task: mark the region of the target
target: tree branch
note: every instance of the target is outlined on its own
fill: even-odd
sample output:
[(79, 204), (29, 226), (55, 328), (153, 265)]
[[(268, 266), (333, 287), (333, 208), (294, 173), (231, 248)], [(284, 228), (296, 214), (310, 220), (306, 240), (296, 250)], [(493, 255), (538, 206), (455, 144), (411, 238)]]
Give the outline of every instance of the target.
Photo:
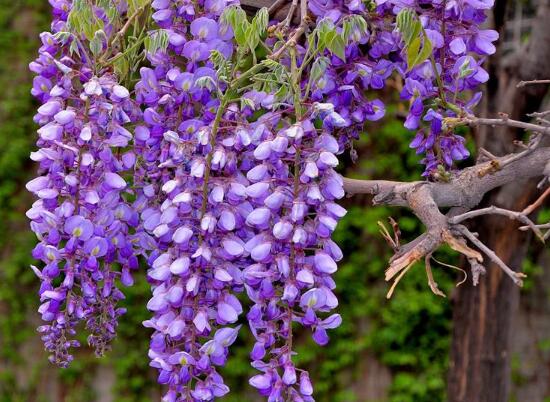
[(463, 226), (459, 226), (458, 229), (463, 235), (480, 249), (512, 279), (517, 286), (522, 286), (522, 279), (526, 275), (514, 271), (510, 268), (490, 249), (484, 244), (471, 232), (467, 228)]
[(536, 177), (550, 176), (550, 147), (542, 147), (500, 168), (500, 164), (516, 154), (513, 154), (482, 163), (463, 170), (454, 175), (448, 183), (442, 182), (402, 182), (379, 180), (363, 180), (344, 178), (344, 189), (348, 195), (361, 194), (369, 194), (375, 196), (373, 200), (374, 205), (386, 205), (410, 207), (406, 194), (417, 186), (423, 186), (428, 189), (435, 203), (439, 208), (456, 207), (473, 208), (478, 205), (485, 194), (494, 189), (510, 183)]
[(494, 127), (500, 126), (501, 127), (511, 127), (523, 129), (528, 131), (532, 131), (537, 132), (544, 134), (550, 134), (550, 127), (509, 119), (505, 117), (500, 119), (479, 118), (474, 116), (469, 116), (460, 120), (473, 127), (484, 125)]
[[(522, 212), (517, 212), (495, 207), (471, 210), (479, 204), (485, 194), (494, 189), (511, 183), (520, 182), (530, 178), (550, 176), (550, 147), (540, 147), (540, 134), (531, 140), (528, 145), (522, 144), (524, 149), (520, 152), (499, 157), (489, 154), (490, 161), (479, 163), (454, 174), (448, 182), (429, 182), (425, 181), (403, 182), (380, 180), (363, 180), (344, 178), (344, 189), (348, 195), (359, 194), (373, 194), (373, 205), (401, 206), (410, 208), (426, 227), (427, 231), (411, 242), (402, 246), (394, 241), (390, 242), (395, 252), (384, 275), (387, 281), (394, 280), (386, 297), (391, 297), (397, 284), (415, 263), (423, 259), (427, 261), (438, 248), (446, 244), (466, 257), (470, 263), (475, 283), (484, 269), (480, 263), (484, 261), (482, 255), (466, 245), (469, 241), (512, 278), (517, 285), (521, 285), (523, 274), (514, 272), (500, 258), (465, 227), (459, 223), (468, 219), (490, 214), (502, 215), (520, 222), (530, 229), (544, 242), (550, 232), (542, 233), (545, 226), (534, 224), (527, 216), (542, 204), (545, 198), (550, 194), (550, 190), (546, 190), (536, 202)], [(479, 124), (492, 124), (517, 127), (529, 130), (536, 128), (537, 133), (546, 133), (547, 128), (535, 125), (503, 119), (481, 119), (469, 117), (470, 121)], [(427, 266), (428, 283), (433, 292), (439, 294), (431, 273), (431, 267)], [(441, 208), (452, 208), (446, 215), (441, 212)], [(390, 236), (386, 232), (385, 239)]]

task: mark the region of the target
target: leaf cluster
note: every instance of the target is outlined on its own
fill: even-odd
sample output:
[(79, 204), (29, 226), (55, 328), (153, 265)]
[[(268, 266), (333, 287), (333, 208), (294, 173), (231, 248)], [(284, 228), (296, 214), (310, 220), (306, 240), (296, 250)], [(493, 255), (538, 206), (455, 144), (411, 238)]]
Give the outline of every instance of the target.
[(425, 31), (419, 18), (415, 11), (408, 8), (403, 8), (398, 14), (396, 18), (396, 28), (401, 34), (407, 58), (408, 71), (409, 71), (421, 64), (432, 55), (433, 50), (433, 46)]

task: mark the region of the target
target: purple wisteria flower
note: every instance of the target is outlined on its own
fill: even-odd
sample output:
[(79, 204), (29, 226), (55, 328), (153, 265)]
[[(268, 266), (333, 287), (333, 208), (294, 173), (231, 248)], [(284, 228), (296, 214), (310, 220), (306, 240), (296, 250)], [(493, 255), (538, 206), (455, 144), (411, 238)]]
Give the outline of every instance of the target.
[[(271, 106), (263, 106), (257, 101), (254, 111), (263, 110), (264, 114), (255, 122), (237, 126), (234, 138), (251, 145), (246, 177), (250, 183), (242, 189), (250, 206), (244, 224), (253, 233), (242, 245), (227, 244), (228, 250), (249, 256), (244, 262), (242, 276), (248, 298), (255, 302), (246, 315), (256, 341), (251, 353), (252, 365), (263, 373), (250, 378), (250, 384), (270, 400), (277, 401), (289, 400), (302, 401), (312, 400), (312, 389), (308, 374), (294, 366), (293, 357), (294, 352), (289, 342), (292, 337), (292, 323), (297, 322), (311, 329), (313, 338), (321, 346), (328, 342), (327, 330), (338, 326), (341, 320), (338, 314), (326, 316), (338, 303), (333, 292), (335, 285), (330, 276), (337, 270), (336, 262), (342, 257), (341, 252), (330, 237), (339, 219), (347, 212), (333, 201), (343, 196), (342, 179), (333, 169), (339, 164), (336, 155), (342, 151), (332, 132), (347, 124), (330, 103), (315, 103), (304, 120), (293, 123), (281, 118), (281, 114), (271, 112)], [(324, 122), (322, 130), (315, 129), (318, 121)]]
[[(29, 66), (36, 74), (31, 92), (42, 102), (33, 120), (41, 126), (38, 131), (38, 150), (31, 154), (31, 158), (40, 164), (40, 176), (27, 183), (27, 189), (39, 197), (27, 214), (39, 241), (33, 252), (33, 257), (43, 262), (44, 268), (32, 268), (42, 282), (40, 290), (41, 305), (39, 311), (46, 324), (39, 328), (51, 361), (65, 368), (72, 359), (68, 349), (79, 346), (74, 337), (77, 323), (84, 321), (89, 334), (88, 341), (99, 356), (104, 353), (115, 334), (118, 318), (125, 310), (116, 306), (124, 296), (117, 286), (118, 281), (127, 286), (133, 282), (129, 271), (137, 269), (138, 265), (129, 232), (137, 224), (137, 215), (129, 209), (124, 198), (126, 184), (121, 175), (133, 167), (131, 153), (122, 150), (133, 136), (123, 125), (140, 118), (141, 113), (133, 101), (129, 100), (129, 91), (117, 83), (115, 77), (108, 74), (94, 77), (88, 61), (67, 57), (71, 39), (63, 42), (49, 33), (43, 33), (39, 57)], [(54, 33), (64, 29), (71, 2), (57, 1), (52, 3), (55, 19), (52, 25)], [(98, 8), (98, 18), (105, 18)], [(129, 212), (116, 214), (123, 209)]]
[[(166, 402), (214, 401), (230, 392), (218, 371), (226, 362), (245, 315), (255, 343), (249, 355), (257, 372), (248, 382), (271, 402), (313, 402), (313, 388), (308, 372), (294, 365), (293, 328), (299, 325), (309, 330), (317, 345), (327, 345), (330, 331), (341, 324), (333, 276), (343, 255), (331, 237), (346, 210), (336, 202), (344, 196), (343, 179), (337, 172), (339, 157), (371, 123), (384, 117), (387, 108), (374, 92), (384, 89), (391, 76), (401, 76), (401, 99), (408, 102), (409, 112), (403, 125), (417, 133), (409, 146), (422, 155), (428, 178), (469, 156), (464, 138), (454, 133), (447, 119), (472, 112), (481, 95), (464, 96), (489, 79), (482, 58), (495, 52), (496, 32), (480, 28), (493, 0), (432, 1), (422, 0), (309, 0), (309, 10), (324, 27), (345, 36), (342, 49), (324, 49), (312, 65), (305, 64), (319, 37), (296, 43), (296, 64), (286, 52), (280, 59), (262, 63), (262, 68), (287, 72), (296, 68), (304, 73), (291, 89), (283, 83), (276, 89), (247, 82), (244, 89), (231, 87), (243, 77), (241, 57), (254, 49), (239, 50), (222, 13), (239, 3), (235, 0), (154, 0), (151, 4), (152, 36), (162, 29), (167, 36), (166, 47), (147, 53), (147, 66), (141, 66), (136, 88), (125, 88), (110, 70), (87, 58), (86, 39), (65, 34), (72, 1), (52, 0), (54, 20), (51, 33), (42, 33), (39, 57), (29, 66), (36, 75), (31, 92), (41, 103), (33, 120), (39, 125), (37, 149), (30, 157), (40, 165), (39, 175), (26, 185), (38, 199), (27, 213), (39, 241), (31, 254), (42, 264), (32, 268), (41, 281), (39, 312), (45, 322), (39, 329), (52, 361), (64, 367), (72, 360), (70, 348), (79, 346), (75, 338), (77, 324), (84, 322), (89, 333), (88, 342), (101, 355), (115, 335), (118, 317), (125, 311), (116, 304), (125, 297), (118, 286), (132, 284), (139, 257), (145, 259), (152, 296), (146, 305), (152, 316), (142, 324), (152, 330), (148, 356), (166, 390), (162, 400)], [(422, 25), (423, 40), (432, 44), (434, 58), (409, 67), (401, 34), (387, 24), (404, 9), (413, 9)], [(99, 5), (92, 9), (104, 26), (103, 51), (114, 33), (111, 21)], [(244, 293), (252, 305), (245, 311), (237, 294)], [(119, 1), (116, 8), (124, 17), (129, 5)], [(273, 46), (278, 39), (268, 36), (264, 45)], [(357, 23), (357, 17), (368, 15), (368, 24)]]
[[(416, 0), (407, 2), (386, 0), (377, 2), (379, 12), (389, 12), (395, 15), (404, 7), (414, 10), (419, 17), (428, 38), (434, 47), (433, 58), (437, 71), (433, 70), (431, 62), (427, 61), (407, 72), (402, 74), (406, 82), (400, 97), (410, 102), (409, 112), (404, 126), (411, 130), (419, 130), (411, 145), (419, 153), (423, 153), (427, 156), (423, 161), (426, 167), (425, 176), (432, 176), (442, 167), (448, 169), (453, 167), (454, 162), (469, 158), (469, 153), (464, 146), (465, 140), (442, 122), (447, 117), (456, 117), (457, 113), (471, 113), (471, 109), (479, 100), (477, 94), (470, 98), (458, 95), (462, 95), (476, 89), (488, 80), (489, 76), (482, 66), (483, 58), (474, 58), (493, 54), (496, 50), (493, 44), (498, 38), (498, 32), (479, 28), (486, 18), (485, 11), (493, 7), (493, 0), (481, 1), (477, 0), (465, 1), (429, 2)], [(424, 105), (425, 99), (441, 98), (437, 110), (427, 109)], [(429, 132), (425, 135), (422, 121), (428, 122)], [(441, 77), (441, 89), (437, 82), (437, 74)], [(407, 70), (405, 66), (400, 65), (400, 73)]]
[(169, 58), (157, 55), (148, 55), (155, 69), (141, 68), (141, 80), (136, 86), (137, 99), (144, 107), (144, 125), (139, 126), (139, 139), (136, 131), (136, 148), (146, 162), (135, 171), (134, 182), (144, 184), (133, 207), (140, 213), (141, 221), (138, 235), (143, 243), (155, 244), (146, 251), (149, 266), (148, 277), (153, 287), (153, 296), (146, 306), (154, 315), (143, 324), (153, 329), (149, 354), (151, 365), (159, 370), (158, 382), (168, 386), (163, 401), (209, 401), (226, 394), (229, 390), (215, 368), (225, 364), (229, 347), (235, 340), (240, 327), (235, 324), (243, 310), (234, 292), (243, 288), (240, 268), (248, 255), (245, 251), (243, 238), (247, 238), (249, 230), (244, 227), (245, 217), (251, 210), (244, 191), (248, 182), (238, 170), (238, 154), (243, 144), (233, 141), (231, 131), (214, 136), (212, 124), (220, 103), (215, 87), (220, 84), (209, 60), (210, 52), (216, 49), (230, 57), (232, 52), (231, 36), (223, 32), (217, 20), (229, 1), (206, 1), (204, 8), (193, 5), (182, 7), (175, 1), (156, 2), (152, 5), (164, 16), (159, 26), (169, 27), (173, 33), (166, 53), (181, 55), (187, 62), (183, 67), (172, 65)]

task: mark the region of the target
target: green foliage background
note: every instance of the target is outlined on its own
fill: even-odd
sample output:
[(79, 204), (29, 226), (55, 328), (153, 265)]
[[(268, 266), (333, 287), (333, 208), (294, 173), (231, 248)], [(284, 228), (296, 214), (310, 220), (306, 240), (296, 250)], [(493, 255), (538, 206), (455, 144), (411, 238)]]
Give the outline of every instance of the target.
[[(40, 394), (38, 390), (44, 381), (44, 371), (48, 365), (45, 354), (32, 356), (31, 365), (19, 352), (22, 343), (37, 335), (34, 331), (38, 318), (37, 280), (28, 267), (31, 262), (30, 253), (34, 240), (24, 213), (32, 201), (23, 186), (35, 169), (27, 158), (36, 136), (32, 118), (36, 105), (29, 94), (32, 77), (27, 68), (27, 63), (34, 58), (39, 44), (37, 34), (48, 27), (48, 5), (45, 0), (0, 1), (0, 301), (0, 402), (20, 402), (94, 401), (93, 372), (102, 365), (111, 366), (115, 380), (113, 390), (116, 402), (143, 402), (152, 400), (151, 391), (157, 390), (153, 373), (148, 367), (147, 350), (149, 333), (140, 323), (149, 316), (144, 306), (150, 289), (143, 278), (127, 292), (128, 313), (120, 325), (118, 338), (109, 357), (99, 360), (84, 350), (69, 369), (54, 371), (57, 381), (64, 386), (60, 396)], [(362, 401), (354, 392), (370, 373), (364, 359), (374, 357), (392, 373), (389, 399), (393, 402), (436, 402), (444, 400), (451, 313), (448, 299), (437, 298), (428, 290), (423, 267), (417, 266), (405, 277), (391, 301), (386, 301), (387, 284), (383, 282), (383, 272), (391, 251), (378, 233), (377, 220), (386, 221), (390, 213), (400, 221), (404, 239), (412, 239), (419, 230), (417, 220), (405, 211), (368, 207), (367, 200), (359, 197), (345, 202), (350, 212), (340, 225), (336, 237), (346, 256), (336, 276), (343, 325), (331, 333), (332, 342), (325, 348), (316, 347), (306, 334), (299, 336), (298, 361), (310, 369), (315, 383), (318, 401), (345, 402)], [(406, 180), (419, 177), (418, 159), (407, 149), (410, 135), (397, 120), (386, 119), (383, 125), (372, 126), (356, 145), (360, 159), (347, 173), (368, 177), (381, 177)], [(244, 334), (234, 349), (234, 355), (224, 372), (233, 392), (224, 400), (232, 402), (253, 401), (246, 379), (251, 372), (248, 362), (249, 339)], [(438, 268), (436, 275), (441, 288), (449, 295), (458, 275)], [(17, 370), (26, 367), (25, 376), (16, 380)], [(447, 255), (438, 256), (445, 261)]]

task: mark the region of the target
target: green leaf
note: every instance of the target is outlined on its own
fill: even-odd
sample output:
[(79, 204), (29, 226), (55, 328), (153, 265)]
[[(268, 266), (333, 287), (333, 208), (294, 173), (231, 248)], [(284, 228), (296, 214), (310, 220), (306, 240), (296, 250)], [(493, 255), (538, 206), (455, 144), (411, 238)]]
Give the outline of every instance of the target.
[(165, 51), (168, 46), (168, 34), (163, 28), (158, 30), (154, 31), (145, 39), (144, 44), (145, 48), (147, 52), (153, 54), (159, 51)]
[(255, 105), (252, 99), (246, 97), (242, 97), (241, 100), (241, 110), (242, 110), (247, 106), (248, 106), (252, 109), (255, 109)]
[(93, 39), (96, 31), (104, 29), (104, 22), (96, 16), (91, 4), (90, 4), (84, 0), (75, 0), (68, 17), (68, 29), (79, 37), (83, 35), (90, 41)]
[(263, 6), (257, 13), (253, 19), (252, 23), (255, 27), (259, 36), (262, 36), (265, 32), (268, 26), (269, 20), (269, 13), (267, 8)]
[(128, 10), (127, 15), (131, 15), (137, 10), (142, 7), (146, 6), (152, 0), (129, 0), (128, 3)]
[(342, 35), (338, 34), (336, 34), (328, 44), (328, 46), (327, 46), (329, 50), (343, 61), (345, 61), (345, 51), (346, 43)]
[(122, 81), (127, 75), (130, 69), (130, 66), (128, 61), (126, 57), (123, 56), (116, 59), (113, 64), (114, 71), (117, 76)]
[(245, 33), (246, 42), (252, 52), (255, 52), (254, 51), (259, 43), (260, 38), (258, 34), (257, 30), (254, 24), (249, 23)]
[(405, 42), (405, 46), (409, 46), (413, 40), (419, 36), (422, 28), (421, 24), (414, 10), (405, 8), (398, 13), (396, 20), (397, 24), (396, 26), (397, 30), (401, 33), (403, 41)]
[(103, 49), (103, 45), (107, 40), (106, 34), (103, 30), (100, 30), (96, 31), (93, 38), (90, 42), (89, 44), (90, 50), (93, 56), (97, 57), (101, 54)]
[(433, 49), (433, 45), (427, 36), (415, 11), (411, 9), (403, 9), (398, 13), (396, 20), (396, 28), (401, 34), (404, 45), (404, 50), (407, 55), (408, 72), (431, 56)]
[(408, 67), (409, 71), (413, 68), (421, 64), (431, 56), (433, 50), (433, 46), (431, 42), (425, 34), (424, 35), (424, 39), (423, 37), (424, 43), (422, 49), (417, 55), (413, 62), (409, 63)]
[(348, 17), (344, 19), (343, 25), (342, 34), (346, 44), (353, 35), (355, 41), (359, 39), (354, 36), (360, 36), (368, 31), (368, 25), (366, 21), (362, 16), (358, 15), (353, 15)]
[(71, 32), (61, 31), (53, 35), (55, 40), (59, 41), (61, 44), (65, 44), (72, 36)]
[(274, 60), (270, 59), (265, 59), (261, 61), (261, 64), (265, 66), (268, 69), (272, 70), (281, 66), (280, 63)]
[(73, 40), (70, 45), (69, 48), (70, 54), (73, 55), (78, 55), (80, 58), (80, 53), (78, 48), (78, 44), (76, 40)]
[(289, 95), (290, 94), (289, 87), (288, 85), (281, 85), (281, 86), (277, 92), (275, 94), (275, 98), (280, 101), (281, 101), (287, 98)]
[(223, 25), (230, 25), (233, 31), (235, 39), (237, 43), (240, 47), (245, 47), (249, 45), (248, 40), (247, 33), (251, 24), (250, 23), (247, 18), (246, 13), (243, 9), (236, 5), (226, 8), (223, 12), (220, 18), (220, 23)]
[(413, 68), (414, 64), (414, 62), (416, 59), (419, 53), (420, 47), (422, 43), (421, 38), (418, 37), (410, 43), (406, 50), (407, 52), (407, 62), (409, 70)]
[(213, 63), (217, 71), (217, 76), (221, 81), (228, 82), (230, 79), (231, 74), (233, 65), (231, 61), (227, 60), (223, 54), (217, 50), (212, 50), (211, 52), (210, 59)]
[(336, 28), (331, 20), (326, 18), (321, 20), (316, 28), (318, 41), (317, 47), (318, 51), (323, 52), (330, 44), (333, 40), (336, 35), (337, 35)]
[(465, 60), (459, 69), (459, 74), (458, 78), (463, 78), (469, 76), (473, 71), (470, 67), (470, 63), (469, 59), (465, 59)]
[(329, 59), (325, 57), (319, 57), (313, 62), (310, 73), (310, 81), (313, 82), (318, 81), (325, 73), (327, 68), (330, 63)]
[(200, 88), (207, 88), (208, 90), (212, 90), (216, 88), (216, 83), (212, 77), (208, 76), (205, 76), (201, 77), (195, 81), (195, 85)]

